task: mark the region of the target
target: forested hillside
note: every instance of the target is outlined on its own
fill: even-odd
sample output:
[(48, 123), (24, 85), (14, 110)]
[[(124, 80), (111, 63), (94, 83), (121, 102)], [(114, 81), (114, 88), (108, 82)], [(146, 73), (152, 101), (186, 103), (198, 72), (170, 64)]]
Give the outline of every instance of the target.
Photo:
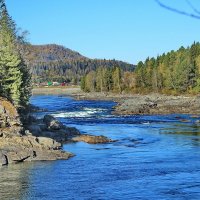
[(32, 74), (33, 82), (37, 83), (47, 81), (57, 81), (61, 82), (63, 81), (70, 82), (74, 84), (78, 83), (80, 81), (81, 77), (93, 70), (95, 70), (100, 67), (110, 68), (116, 66), (118, 66), (125, 71), (134, 69), (134, 65), (129, 64), (121, 61), (112, 60), (108, 60), (102, 59), (103, 60), (95, 59), (90, 59), (83, 56), (76, 52), (59, 45), (26, 45), (24, 49), (24, 58)]
[(168, 94), (192, 93), (196, 93), (200, 92), (200, 43), (193, 43), (191, 46), (186, 48), (182, 47), (179, 50), (170, 52), (165, 54), (165, 53), (155, 58), (148, 58), (143, 62), (139, 62), (134, 72), (123, 72), (118, 68), (114, 68), (111, 70), (104, 68), (88, 73), (82, 80), (82, 89), (87, 92), (94, 91), (105, 91), (120, 92), (125, 91), (135, 93), (143, 93), (158, 92)]

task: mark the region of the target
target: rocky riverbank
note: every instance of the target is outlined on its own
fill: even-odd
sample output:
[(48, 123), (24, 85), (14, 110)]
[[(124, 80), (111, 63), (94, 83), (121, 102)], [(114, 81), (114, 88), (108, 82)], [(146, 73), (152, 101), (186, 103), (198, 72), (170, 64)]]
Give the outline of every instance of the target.
[(5, 165), (12, 163), (17, 163), (27, 161), (39, 161), (63, 159), (67, 159), (75, 155), (71, 154), (73, 153), (66, 152), (62, 150), (62, 144), (69, 142), (86, 142), (92, 144), (112, 142), (109, 138), (103, 136), (81, 135), (79, 131), (75, 128), (71, 127), (67, 127), (50, 115), (45, 115), (43, 119), (37, 119), (27, 113), (25, 118), (22, 125), (21, 118), (16, 109), (10, 102), (3, 98), (0, 98), (0, 166)]
[(117, 102), (117, 106), (114, 109), (113, 114), (122, 115), (129, 115), (134, 114), (138, 115), (151, 114), (199, 114), (200, 112), (200, 96), (170, 96), (159, 94), (139, 95), (141, 94), (123, 94), (101, 93), (81, 93), (78, 95), (74, 95), (76, 99), (105, 100), (111, 100)]
[(16, 109), (10, 102), (3, 98), (0, 98), (0, 165), (6, 165), (12, 163), (16, 163), (26, 161), (43, 160), (47, 160), (68, 159), (74, 155), (71, 153), (62, 151), (62, 144), (51, 138), (48, 138), (40, 135), (36, 136), (29, 130), (24, 127), (21, 122), (20, 117)]
[(155, 93), (146, 95), (136, 94), (126, 94), (104, 93), (99, 93), (95, 92), (89, 93), (84, 93), (78, 88), (64, 88), (59, 94), (59, 90), (53, 90), (49, 88), (41, 89), (34, 88), (34, 94), (46, 94), (47, 91), (52, 94), (56, 94), (72, 96), (78, 100), (109, 100), (117, 102), (118, 104), (114, 109), (114, 114), (122, 115), (139, 114), (137, 115), (148, 114), (174, 114), (172, 113), (181, 114), (200, 114), (200, 96), (185, 96), (183, 95), (177, 96), (157, 94)]
[(198, 96), (169, 96), (157, 94), (153, 94), (149, 95), (137, 95), (133, 96), (130, 98), (120, 100), (114, 111), (115, 114), (123, 114), (127, 115), (132, 114), (197, 114), (195, 115), (200, 114), (200, 97)]

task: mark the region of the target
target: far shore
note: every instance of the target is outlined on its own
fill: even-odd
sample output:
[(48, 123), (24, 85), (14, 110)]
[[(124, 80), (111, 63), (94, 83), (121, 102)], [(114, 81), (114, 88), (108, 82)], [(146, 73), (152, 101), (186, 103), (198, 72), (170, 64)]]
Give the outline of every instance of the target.
[(76, 86), (66, 87), (68, 86), (49, 86), (51, 87), (45, 86), (47, 87), (34, 87), (32, 90), (32, 94), (35, 95), (44, 94), (48, 95), (52, 94), (53, 96), (53, 94), (58, 95), (74, 95), (80, 93), (81, 91), (80, 87)]
[[(53, 87), (33, 88), (33, 95), (41, 94), (52, 95), (50, 94), (59, 95), (63, 95), (72, 96), (78, 100), (110, 100), (114, 101), (118, 103), (113, 112), (114, 114), (123, 115), (138, 114), (136, 115), (153, 114), (185, 114), (200, 115), (200, 96), (185, 96), (183, 95), (179, 96), (165, 95), (161, 94), (153, 93), (147, 95), (135, 94), (126, 94), (104, 93), (99, 93), (95, 92), (89, 93), (85, 93), (81, 91), (80, 87)], [(198, 117), (197, 115), (193, 117)]]

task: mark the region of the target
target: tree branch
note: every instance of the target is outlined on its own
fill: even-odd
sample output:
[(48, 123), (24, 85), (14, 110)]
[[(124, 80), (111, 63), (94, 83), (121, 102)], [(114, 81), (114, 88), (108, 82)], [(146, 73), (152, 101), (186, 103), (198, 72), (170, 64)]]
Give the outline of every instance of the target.
[(191, 7), (194, 12), (195, 12), (199, 15), (200, 15), (200, 11), (196, 9), (193, 5), (189, 0), (185, 0), (190, 7)]
[(200, 12), (188, 1), (187, 1), (192, 9), (193, 9), (194, 12), (198, 13), (198, 15), (196, 14), (183, 11), (169, 6), (163, 3), (159, 0), (155, 0), (158, 5), (170, 11), (183, 15), (191, 17), (196, 19), (200, 19)]

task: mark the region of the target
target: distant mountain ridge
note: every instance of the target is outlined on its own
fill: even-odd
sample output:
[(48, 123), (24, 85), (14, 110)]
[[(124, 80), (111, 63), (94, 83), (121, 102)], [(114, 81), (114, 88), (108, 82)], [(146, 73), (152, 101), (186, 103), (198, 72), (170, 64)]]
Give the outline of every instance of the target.
[(124, 62), (115, 60), (97, 59), (91, 59), (84, 56), (77, 52), (63, 46), (54, 44), (49, 44), (45, 45), (25, 45), (25, 52), (23, 56), (32, 74), (33, 82), (56, 81), (60, 82), (65, 81), (75, 83), (79, 82), (82, 76), (86, 75), (89, 71), (95, 70), (99, 67), (106, 67), (111, 68), (116, 66), (120, 67), (123, 71), (130, 71), (134, 70), (135, 66), (131, 64)]
[[(48, 44), (46, 45), (32, 45), (28, 46), (29, 53), (28, 58), (32, 61), (37, 63), (38, 61), (39, 63), (44, 62), (61, 61), (65, 60), (82, 59), (86, 58), (79, 53), (70, 49), (64, 47), (64, 46), (53, 44)], [(36, 57), (37, 59), (37, 60), (35, 59)]]

